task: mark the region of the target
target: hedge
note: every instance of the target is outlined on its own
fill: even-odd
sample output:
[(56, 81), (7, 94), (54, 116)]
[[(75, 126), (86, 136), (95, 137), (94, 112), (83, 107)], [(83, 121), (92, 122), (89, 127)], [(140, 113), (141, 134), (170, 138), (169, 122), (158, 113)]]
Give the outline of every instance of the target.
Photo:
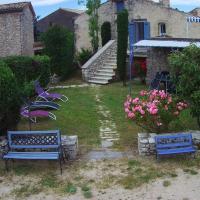
[(21, 91), (25, 92), (25, 96), (29, 95), (33, 92), (29, 91), (24, 91), (27, 90), (24, 88), (33, 88), (32, 83), (37, 79), (39, 80), (42, 86), (46, 86), (49, 82), (50, 76), (50, 60), (48, 56), (35, 56), (31, 57), (25, 56), (13, 56), (5, 58), (2, 60), (10, 67), (14, 74), (17, 80), (18, 86), (20, 87)]
[(13, 73), (9, 67), (7, 66), (5, 62), (1, 61), (0, 62), (0, 92), (1, 96), (0, 101), (0, 135), (2, 135), (6, 134), (7, 130), (11, 130), (15, 129), (20, 118), (20, 107), (21, 103), (19, 87), (18, 87), (16, 79)]

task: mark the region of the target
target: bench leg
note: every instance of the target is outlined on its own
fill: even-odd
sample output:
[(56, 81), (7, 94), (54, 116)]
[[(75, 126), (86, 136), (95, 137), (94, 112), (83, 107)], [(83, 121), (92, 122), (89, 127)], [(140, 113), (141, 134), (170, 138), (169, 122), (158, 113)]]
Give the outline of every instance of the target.
[(159, 162), (160, 160), (159, 156), (160, 155), (156, 154), (156, 161)]
[(59, 162), (61, 175), (62, 175), (62, 160), (63, 159), (59, 158)]

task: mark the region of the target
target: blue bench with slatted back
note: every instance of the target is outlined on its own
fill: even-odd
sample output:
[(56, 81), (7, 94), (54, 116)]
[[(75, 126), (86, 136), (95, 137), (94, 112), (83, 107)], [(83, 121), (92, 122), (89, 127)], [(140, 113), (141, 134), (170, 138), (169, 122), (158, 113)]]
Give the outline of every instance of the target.
[(8, 165), (7, 161), (10, 159), (18, 159), (27, 160), (25, 159), (34, 160), (57, 160), (59, 161), (61, 173), (62, 173), (62, 159), (61, 142), (61, 138), (60, 131), (58, 130), (51, 130), (49, 131), (8, 131), (8, 142), (9, 150), (3, 157), (4, 161), (5, 159), (6, 168), (8, 171)]
[(157, 159), (161, 156), (165, 155), (182, 154), (193, 154), (196, 152), (196, 148), (193, 146), (192, 139), (192, 135), (190, 134), (177, 134), (173, 135), (155, 136), (156, 148), (156, 153)]

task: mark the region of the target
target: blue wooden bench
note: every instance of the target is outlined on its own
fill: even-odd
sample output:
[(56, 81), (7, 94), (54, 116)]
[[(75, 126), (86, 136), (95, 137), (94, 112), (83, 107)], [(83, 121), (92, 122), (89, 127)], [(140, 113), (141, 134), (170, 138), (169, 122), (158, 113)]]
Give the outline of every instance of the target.
[(61, 175), (62, 173), (62, 161), (63, 159), (61, 147), (61, 138), (60, 131), (56, 130), (53, 130), (49, 131), (8, 131), (8, 141), (9, 151), (2, 157), (5, 161), (6, 168), (8, 171), (8, 160), (11, 159), (20, 159), (24, 160), (28, 159), (31, 160), (58, 160), (60, 165)]
[(155, 138), (156, 146), (156, 155), (158, 160), (159, 158), (159, 157), (164, 155), (183, 154), (195, 154), (196, 150), (197, 149), (193, 146), (192, 139), (192, 135), (190, 134), (177, 134), (175, 135), (156, 136)]

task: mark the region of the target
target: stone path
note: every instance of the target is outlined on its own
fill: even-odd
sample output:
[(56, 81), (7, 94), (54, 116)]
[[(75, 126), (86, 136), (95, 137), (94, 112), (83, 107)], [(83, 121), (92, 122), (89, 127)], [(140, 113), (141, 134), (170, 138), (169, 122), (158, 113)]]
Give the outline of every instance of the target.
[(75, 85), (59, 86), (50, 87), (50, 89), (62, 89), (73, 88), (90, 87), (94, 87), (95, 99), (97, 103), (97, 111), (99, 115), (99, 119), (100, 125), (99, 132), (101, 141), (101, 145), (99, 149), (90, 151), (89, 153), (84, 156), (84, 159), (89, 160), (93, 160), (112, 159), (125, 157), (129, 157), (131, 156), (126, 153), (112, 150), (113, 142), (119, 140), (119, 134), (117, 131), (116, 125), (112, 117), (112, 115), (108, 108), (105, 106), (101, 99), (101, 95), (100, 90), (101, 85), (91, 84), (86, 84)]
[(98, 111), (99, 116), (101, 120), (99, 120), (100, 124), (100, 130), (101, 146), (104, 150), (104, 148), (112, 147), (114, 141), (120, 140), (119, 139), (119, 134), (117, 131), (116, 125), (113, 119), (112, 118), (111, 112), (109, 110), (103, 103), (100, 98), (99, 88), (96, 88), (96, 94), (95, 99), (97, 103)]
[(90, 160), (96, 160), (109, 159), (113, 159), (125, 157), (129, 157), (129, 156), (126, 152), (122, 152), (116, 151), (111, 148), (113, 146), (113, 142), (119, 140), (119, 134), (117, 131), (116, 125), (112, 117), (112, 115), (108, 108), (105, 106), (101, 99), (101, 95), (100, 92), (99, 87), (96, 86), (95, 89), (95, 94), (96, 92), (95, 99), (97, 103), (97, 111), (99, 115), (100, 121), (99, 119), (100, 125), (99, 131), (101, 140), (101, 145), (100, 149), (96, 150), (93, 150), (86, 155), (86, 158)]

